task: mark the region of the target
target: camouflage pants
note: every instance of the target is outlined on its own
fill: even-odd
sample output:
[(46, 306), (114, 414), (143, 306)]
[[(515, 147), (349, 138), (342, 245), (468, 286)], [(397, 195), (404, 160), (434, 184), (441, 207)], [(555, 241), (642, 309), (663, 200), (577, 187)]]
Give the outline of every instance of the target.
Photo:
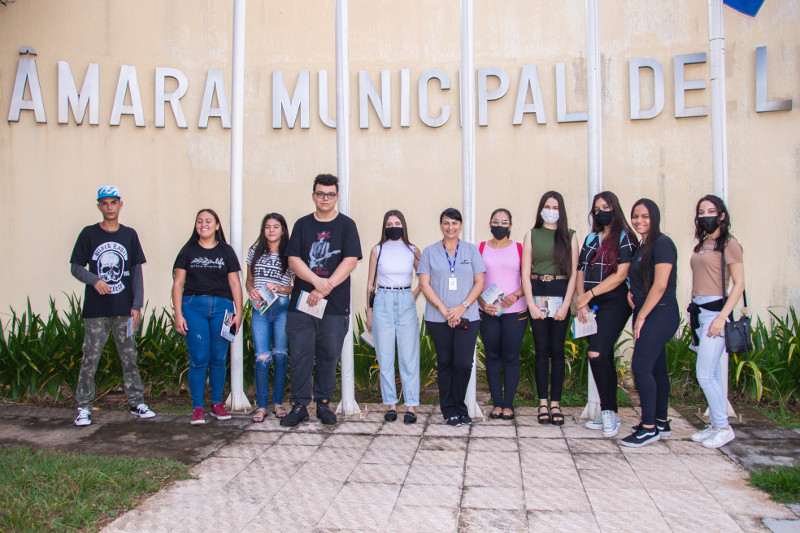
[(130, 405), (135, 407), (142, 403), (144, 391), (137, 365), (137, 348), (135, 336), (126, 337), (128, 316), (92, 318), (84, 319), (85, 333), (83, 347), (83, 356), (77, 385), (76, 396), (78, 407), (90, 409), (95, 396), (95, 374), (110, 331), (113, 335), (122, 366), (124, 389)]

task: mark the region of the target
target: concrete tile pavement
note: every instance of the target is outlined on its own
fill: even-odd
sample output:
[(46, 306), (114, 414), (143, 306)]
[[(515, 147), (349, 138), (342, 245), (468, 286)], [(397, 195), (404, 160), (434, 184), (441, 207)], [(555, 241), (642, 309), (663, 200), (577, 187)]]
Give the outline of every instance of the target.
[(156, 494), (106, 527), (106, 532), (211, 531), (482, 531), (765, 531), (762, 518), (777, 520), (797, 518), (790, 510), (745, 484), (746, 472), (718, 450), (708, 450), (686, 439), (695, 429), (673, 411), (673, 436), (638, 450), (619, 446), (619, 439), (627, 435), (627, 424), (639, 420), (635, 408), (622, 409), (623, 427), (615, 439), (602, 439), (601, 432), (584, 429), (579, 409), (565, 408), (566, 422), (562, 427), (537, 425), (533, 408), (518, 408), (515, 421), (487, 420), (462, 428), (448, 427), (432, 406), (422, 406), (417, 425), (382, 422), (383, 405), (362, 405), (361, 417), (342, 417), (335, 427), (324, 426), (314, 419), (294, 429), (282, 428), (274, 418), (250, 426), (241, 436), (192, 469), (196, 479), (177, 482)]

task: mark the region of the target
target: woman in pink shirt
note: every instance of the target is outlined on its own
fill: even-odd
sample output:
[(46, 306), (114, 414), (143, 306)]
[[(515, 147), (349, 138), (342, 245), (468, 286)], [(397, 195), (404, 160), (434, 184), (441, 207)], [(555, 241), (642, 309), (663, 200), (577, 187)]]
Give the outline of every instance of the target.
[[(509, 211), (501, 208), (494, 211), (490, 218), (490, 228), (493, 238), (478, 245), (486, 268), (484, 291), (479, 299), (481, 321), (480, 330), (485, 350), (487, 376), (494, 406), (489, 416), (493, 419), (502, 418), (508, 420), (514, 419), (513, 402), (520, 374), (520, 350), (529, 315), (521, 286), (521, 268), (522, 245), (511, 240), (512, 217)], [(498, 294), (503, 300), (498, 301)]]

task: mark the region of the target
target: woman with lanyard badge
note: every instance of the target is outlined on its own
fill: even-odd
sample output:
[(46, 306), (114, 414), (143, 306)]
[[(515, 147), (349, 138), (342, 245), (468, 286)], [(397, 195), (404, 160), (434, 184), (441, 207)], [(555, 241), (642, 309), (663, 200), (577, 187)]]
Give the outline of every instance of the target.
[(592, 219), (592, 232), (587, 237), (580, 254), (576, 281), (578, 320), (586, 324), (590, 308), (594, 308), (598, 331), (589, 337), (587, 353), (600, 399), (601, 414), (599, 418), (586, 422), (585, 426), (590, 429), (603, 430), (603, 436), (607, 438), (615, 436), (621, 423), (618, 415), (617, 396), (617, 372), (614, 360), (614, 347), (631, 314), (631, 309), (627, 302), (627, 288), (626, 279), (631, 260), (638, 246), (638, 242), (623, 213), (616, 195), (608, 190), (596, 195), (593, 200)]
[[(694, 344), (697, 354), (696, 375), (709, 404), (710, 423), (705, 429), (692, 435), (692, 440), (710, 448), (718, 448), (733, 440), (735, 436), (727, 418), (727, 399), (724, 392), (724, 381), (728, 376), (721, 374), (720, 357), (725, 349), (724, 325), (744, 291), (745, 285), (742, 247), (730, 233), (730, 217), (723, 201), (718, 196), (708, 195), (698, 201), (695, 218), (695, 234), (697, 243), (690, 261), (692, 272), (692, 303), (689, 308)], [(723, 282), (723, 262), (726, 276)], [(734, 286), (727, 290), (731, 280)]]
[[(486, 369), (493, 405), (489, 418), (510, 420), (514, 418), (514, 399), (520, 374), (520, 349), (529, 317), (521, 286), (520, 273), (522, 245), (510, 239), (512, 217), (508, 209), (496, 209), (490, 216), (490, 230), (493, 238), (479, 244), (479, 249), (486, 268), (484, 294), (479, 298), (481, 322), (480, 328), (486, 356)], [(483, 296), (494, 287), (504, 296), (501, 302), (485, 302)]]
[(463, 225), (461, 213), (457, 209), (448, 208), (440, 216), (440, 223), (443, 239), (429, 246), (423, 251), (417, 271), (421, 289), (427, 300), (424, 318), (437, 352), (439, 396), (442, 414), (449, 426), (458, 426), (471, 423), (465, 400), (465, 396), (471, 373), (475, 346), (479, 329), (479, 316), (476, 302), (483, 289), (485, 268), (477, 247), (458, 238)]
[(397, 418), (397, 397), (395, 381), (395, 345), (397, 345), (397, 357), (399, 364), (404, 400), (407, 410), (404, 416), (404, 423), (409, 424), (417, 421), (415, 411), (419, 403), (420, 374), (419, 330), (415, 301), (420, 291), (419, 286), (412, 291), (411, 286), (414, 270), (418, 266), (420, 253), (416, 247), (409, 243), (406, 223), (403, 214), (397, 210), (389, 210), (384, 216), (381, 241), (372, 249), (369, 261), (367, 323), (368, 330), (373, 333), (380, 372), (381, 391), (383, 403), (389, 407), (384, 416), (385, 421), (394, 422)]

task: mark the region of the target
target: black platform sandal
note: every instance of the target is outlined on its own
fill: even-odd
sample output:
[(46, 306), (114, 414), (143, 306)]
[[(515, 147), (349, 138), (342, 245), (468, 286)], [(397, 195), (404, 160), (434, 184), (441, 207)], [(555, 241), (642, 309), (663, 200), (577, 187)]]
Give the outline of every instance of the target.
[[(564, 424), (564, 417), (561, 410), (560, 406), (550, 406), (551, 416), (551, 424), (560, 426)], [(555, 412), (556, 409), (559, 412)]]
[[(547, 405), (541, 405), (537, 408), (539, 409), (539, 413), (537, 417), (539, 424), (550, 424), (550, 412)], [(541, 412), (543, 408), (546, 412)]]

